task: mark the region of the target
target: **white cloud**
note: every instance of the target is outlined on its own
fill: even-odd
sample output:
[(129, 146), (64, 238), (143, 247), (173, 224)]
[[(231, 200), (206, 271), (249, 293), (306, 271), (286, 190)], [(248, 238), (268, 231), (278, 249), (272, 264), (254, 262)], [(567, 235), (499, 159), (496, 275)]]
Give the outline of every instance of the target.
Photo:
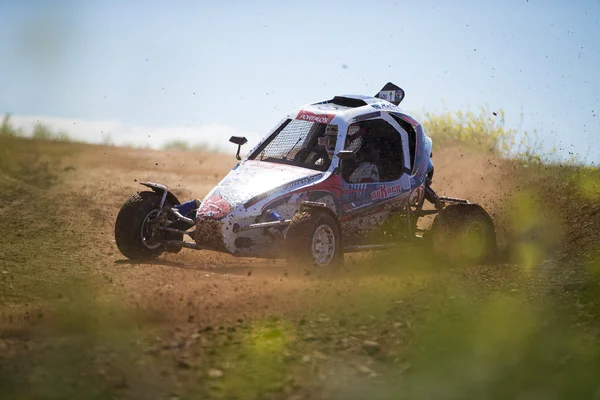
[(40, 116), (28, 116), (12, 115), (11, 119), (14, 126), (23, 129), (28, 135), (32, 130), (35, 124), (39, 122), (49, 127), (54, 131), (63, 131), (75, 140), (90, 143), (103, 143), (108, 140), (117, 145), (131, 145), (145, 147), (159, 148), (167, 142), (173, 140), (182, 140), (187, 142), (191, 145), (201, 144), (231, 152), (236, 150), (234, 145), (227, 142), (231, 136), (245, 136), (249, 141), (248, 145), (244, 146), (246, 151), (258, 143), (262, 135), (254, 132), (243, 132), (231, 126), (215, 123), (207, 124), (196, 127), (184, 126), (162, 127), (155, 127), (127, 124), (117, 120), (90, 120)]

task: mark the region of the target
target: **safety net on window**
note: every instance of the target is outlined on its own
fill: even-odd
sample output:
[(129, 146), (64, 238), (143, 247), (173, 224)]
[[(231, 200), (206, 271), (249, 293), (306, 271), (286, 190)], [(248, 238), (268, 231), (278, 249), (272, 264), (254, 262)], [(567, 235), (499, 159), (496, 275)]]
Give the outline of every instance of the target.
[(318, 159), (327, 157), (324, 147), (318, 145), (318, 137), (323, 135), (325, 130), (326, 125), (314, 122), (299, 120), (287, 120), (282, 126), (277, 133), (254, 154), (249, 158), (254, 160), (276, 162), (320, 169), (321, 167), (329, 164), (329, 160)]

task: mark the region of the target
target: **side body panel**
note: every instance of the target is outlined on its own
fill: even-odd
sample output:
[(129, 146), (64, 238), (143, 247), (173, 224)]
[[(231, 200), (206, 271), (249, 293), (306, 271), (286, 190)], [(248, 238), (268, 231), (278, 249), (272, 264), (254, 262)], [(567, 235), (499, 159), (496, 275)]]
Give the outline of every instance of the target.
[(393, 118), (383, 111), (378, 118), (384, 120), (396, 130), (401, 137), (402, 149), (403, 170), (397, 180), (385, 182), (355, 183), (343, 182), (343, 188), (341, 200), (342, 208), (341, 220), (343, 233), (347, 243), (360, 243), (362, 239), (372, 233), (385, 222), (391, 211), (402, 209), (405, 205), (410, 193), (409, 164), (408, 135)]

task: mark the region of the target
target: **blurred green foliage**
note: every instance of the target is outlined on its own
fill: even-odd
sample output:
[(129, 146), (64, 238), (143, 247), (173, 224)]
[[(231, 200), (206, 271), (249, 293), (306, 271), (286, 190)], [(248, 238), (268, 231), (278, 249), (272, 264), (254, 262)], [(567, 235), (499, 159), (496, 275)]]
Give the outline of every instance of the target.
[(424, 130), (436, 140), (436, 145), (461, 144), (475, 149), (494, 152), (496, 154), (503, 154), (507, 152), (516, 144), (515, 139), (516, 131), (505, 129), (504, 124), (505, 118), (504, 111), (491, 112), (486, 108), (481, 108), (478, 114), (470, 111), (465, 112), (459, 111), (454, 113), (448, 112), (438, 114), (426, 113), (423, 125)]
[[(488, 107), (481, 107), (478, 112), (469, 111), (447, 112), (436, 114), (426, 112), (423, 124), (424, 131), (433, 138), (435, 147), (441, 147), (449, 145), (456, 145), (476, 151), (491, 153), (498, 156), (530, 163), (549, 163), (558, 161), (555, 147), (548, 153), (543, 153), (541, 149), (539, 131), (527, 132), (522, 132), (516, 129), (507, 128), (505, 124), (506, 119), (504, 110), (490, 111)], [(570, 159), (559, 161), (562, 163), (566, 162), (570, 164), (582, 163), (587, 160), (582, 160), (580, 156), (573, 154)]]
[(62, 131), (55, 132), (50, 128), (46, 125), (39, 122), (37, 122), (33, 128), (31, 137), (34, 139), (41, 140), (66, 141), (70, 141), (69, 135)]
[[(63, 131), (55, 131), (46, 125), (38, 121), (33, 128), (30, 137), (37, 140), (48, 140), (64, 142), (72, 141), (68, 134)], [(27, 137), (26, 133), (24, 132), (22, 128), (15, 128), (11, 121), (11, 115), (7, 112), (3, 118), (2, 123), (0, 126), (0, 136), (7, 137)]]
[(12, 124), (11, 119), (11, 115), (7, 113), (6, 113), (3, 118), (2, 123), (0, 126), (0, 136), (6, 137), (23, 136), (23, 134), (21, 130), (15, 128)]
[(162, 147), (162, 150), (169, 151), (181, 151), (204, 152), (218, 152), (218, 149), (202, 143), (192, 144), (184, 140), (180, 139), (176, 139), (165, 142)]

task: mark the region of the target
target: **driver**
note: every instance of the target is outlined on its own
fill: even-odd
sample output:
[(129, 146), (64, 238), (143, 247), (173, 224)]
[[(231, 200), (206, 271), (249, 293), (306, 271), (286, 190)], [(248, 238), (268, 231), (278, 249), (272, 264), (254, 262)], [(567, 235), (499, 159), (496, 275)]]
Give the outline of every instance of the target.
[[(379, 172), (375, 163), (376, 151), (372, 148), (370, 132), (368, 128), (357, 124), (349, 127), (344, 148), (354, 152), (356, 156), (356, 161), (352, 161), (348, 160), (344, 161), (343, 176), (346, 181), (352, 183), (379, 182)], [(330, 161), (334, 154), (337, 137), (337, 126), (331, 125), (327, 125), (325, 133), (325, 145)]]

